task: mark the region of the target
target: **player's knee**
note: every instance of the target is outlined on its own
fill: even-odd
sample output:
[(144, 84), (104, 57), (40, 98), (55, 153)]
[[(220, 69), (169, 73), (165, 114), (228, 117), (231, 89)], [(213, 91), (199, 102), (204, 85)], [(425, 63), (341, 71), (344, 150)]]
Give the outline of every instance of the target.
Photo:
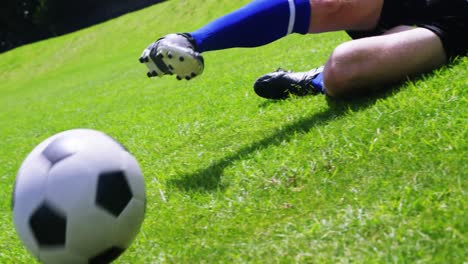
[(324, 82), (328, 95), (332, 97), (337, 97), (344, 96), (350, 93), (355, 86), (359, 78), (359, 72), (362, 66), (361, 55), (359, 51), (352, 42), (347, 42), (340, 45), (335, 49), (327, 62), (324, 72)]

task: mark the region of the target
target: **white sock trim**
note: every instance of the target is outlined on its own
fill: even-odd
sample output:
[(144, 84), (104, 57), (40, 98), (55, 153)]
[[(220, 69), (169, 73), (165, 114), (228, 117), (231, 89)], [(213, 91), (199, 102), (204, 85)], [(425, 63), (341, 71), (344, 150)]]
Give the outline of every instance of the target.
[(288, 28), (287, 35), (291, 34), (293, 32), (295, 21), (296, 15), (296, 11), (295, 4), (294, 0), (288, 0), (289, 3), (290, 15)]

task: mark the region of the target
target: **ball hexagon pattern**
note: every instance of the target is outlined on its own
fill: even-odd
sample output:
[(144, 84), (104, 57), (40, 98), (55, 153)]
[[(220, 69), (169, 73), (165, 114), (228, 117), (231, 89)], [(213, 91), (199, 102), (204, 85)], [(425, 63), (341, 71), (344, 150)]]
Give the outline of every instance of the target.
[(29, 220), (30, 227), (34, 237), (40, 246), (41, 247), (62, 247), (65, 245), (66, 237), (66, 217), (61, 213), (57, 210), (52, 207), (46, 201), (38, 207), (32, 214)]
[(132, 197), (132, 193), (129, 186), (125, 175), (123, 171), (112, 171), (108, 172), (103, 172), (99, 174), (98, 178), (98, 182), (96, 198), (96, 204), (115, 216), (118, 217), (125, 208), (130, 201)]
[(74, 129), (57, 134), (45, 140), (35, 147), (22, 164), (18, 172), (14, 185), (12, 201), (13, 218), (18, 235), (26, 247), (36, 258), (45, 263), (108, 263), (116, 259), (126, 250), (138, 233), (144, 218), (145, 208), (145, 189), (143, 176), (136, 160), (118, 141), (101, 132), (88, 129)]
[(89, 264), (96, 264), (105, 263), (109, 263), (116, 259), (117, 258), (123, 253), (125, 249), (120, 248), (116, 247), (112, 247), (110, 248), (105, 250), (101, 253), (96, 256), (92, 257), (89, 261)]

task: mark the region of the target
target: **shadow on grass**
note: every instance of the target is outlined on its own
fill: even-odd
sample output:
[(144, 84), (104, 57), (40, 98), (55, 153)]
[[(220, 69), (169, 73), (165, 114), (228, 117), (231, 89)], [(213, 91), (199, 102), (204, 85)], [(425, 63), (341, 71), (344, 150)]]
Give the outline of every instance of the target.
[[(289, 141), (296, 133), (294, 132), (307, 133), (312, 129), (325, 124), (332, 120), (339, 118), (351, 110), (354, 112), (362, 110), (374, 105), (377, 100), (389, 97), (397, 93), (400, 89), (391, 89), (384, 92), (373, 93), (366, 96), (361, 96), (348, 99), (336, 99), (326, 98), (329, 108), (325, 111), (301, 119), (291, 123), (273, 132), (270, 136), (243, 147), (236, 152), (213, 162), (210, 166), (196, 170), (193, 173), (183, 174), (179, 177), (168, 181), (168, 185), (176, 187), (184, 191), (201, 192), (206, 192), (218, 190), (222, 190), (225, 186), (221, 186), (220, 179), (223, 171), (234, 162), (244, 158), (255, 151), (278, 145), (285, 141)], [(265, 104), (275, 103), (275, 101), (269, 101)]]

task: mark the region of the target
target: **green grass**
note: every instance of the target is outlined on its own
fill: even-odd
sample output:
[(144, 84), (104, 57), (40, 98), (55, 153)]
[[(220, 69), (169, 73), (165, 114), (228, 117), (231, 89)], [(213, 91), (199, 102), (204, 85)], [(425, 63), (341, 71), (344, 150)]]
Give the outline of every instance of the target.
[(28, 153), (45, 138), (64, 130), (76, 128), (90, 128), (103, 131), (126, 145), (138, 160), (145, 176), (148, 202), (146, 218), (139, 236), (117, 263), (266, 263), (466, 263), (467, 241), (467, 116), (468, 58), (459, 59), (455, 64), (418, 79), (410, 80), (388, 92), (348, 101), (335, 101), (319, 96), (272, 102), (257, 97), (251, 87), (257, 77), (280, 66), (288, 69), (305, 70), (322, 64), (335, 46), (349, 38), (343, 33), (289, 37), (269, 45), (254, 49), (234, 49), (204, 54), (207, 65), (204, 75), (189, 82), (177, 82), (175, 78), (147, 79), (145, 67), (136, 61), (147, 44), (166, 33), (192, 30), (249, 1), (207, 0), (172, 0), (72, 34), (15, 49), (0, 56), (0, 263), (30, 263), (34, 261), (18, 240), (13, 226), (10, 205), (12, 187), (17, 170)]

